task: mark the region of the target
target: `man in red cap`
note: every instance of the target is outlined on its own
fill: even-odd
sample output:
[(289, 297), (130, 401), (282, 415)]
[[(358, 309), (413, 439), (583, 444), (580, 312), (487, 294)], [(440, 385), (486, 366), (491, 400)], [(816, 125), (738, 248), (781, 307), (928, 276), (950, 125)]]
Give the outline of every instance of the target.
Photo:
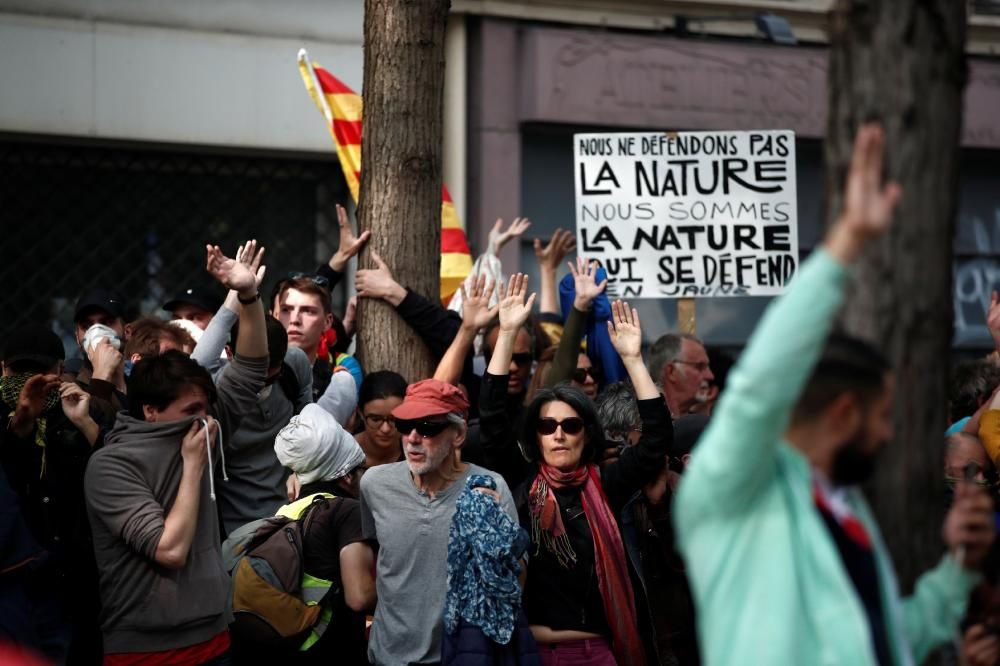
[(406, 460), (369, 469), (361, 479), (362, 526), (365, 538), (378, 544), (377, 575), (376, 580), (378, 601), (369, 642), (368, 659), (375, 664), (430, 663), (440, 662), (443, 613), (447, 588), (447, 558), (450, 527), (457, 501), (472, 474), (489, 475), (495, 479), (500, 504), (516, 524), (518, 518), (510, 491), (501, 476), (476, 465), (461, 462), (458, 454), (467, 434), (466, 415), (470, 404), (456, 386), (430, 378), (408, 386), (404, 402), (391, 413), (401, 436)]

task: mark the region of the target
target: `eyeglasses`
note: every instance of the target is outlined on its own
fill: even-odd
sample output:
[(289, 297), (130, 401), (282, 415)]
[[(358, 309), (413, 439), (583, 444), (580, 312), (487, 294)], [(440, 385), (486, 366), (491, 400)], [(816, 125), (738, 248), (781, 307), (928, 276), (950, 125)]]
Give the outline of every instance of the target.
[(586, 383), (586, 379), (588, 375), (593, 379), (595, 383), (600, 383), (600, 374), (596, 367), (591, 367), (587, 368), (578, 368), (574, 370), (571, 377), (574, 382), (582, 385)]
[(579, 417), (572, 417), (559, 421), (553, 418), (540, 418), (536, 427), (536, 432), (541, 435), (550, 435), (556, 432), (557, 428), (561, 427), (564, 433), (570, 435), (574, 435), (580, 433), (584, 428), (584, 421)]
[(388, 423), (391, 427), (395, 426), (396, 422), (395, 418), (391, 416), (384, 416), (376, 414), (365, 414), (364, 417), (365, 423), (371, 428), (376, 430), (381, 428), (384, 423)]
[(677, 359), (671, 362), (689, 365), (694, 367), (698, 372), (702, 373), (709, 369), (710, 363), (706, 361), (697, 362), (693, 362)]
[(326, 288), (329, 288), (329, 282), (326, 277), (300, 272), (288, 273), (284, 281), (288, 281), (300, 279), (306, 279), (310, 280), (319, 286)]
[(395, 419), (395, 427), (400, 434), (406, 436), (415, 430), (421, 437), (428, 438), (436, 436), (453, 424), (448, 421), (432, 421)]

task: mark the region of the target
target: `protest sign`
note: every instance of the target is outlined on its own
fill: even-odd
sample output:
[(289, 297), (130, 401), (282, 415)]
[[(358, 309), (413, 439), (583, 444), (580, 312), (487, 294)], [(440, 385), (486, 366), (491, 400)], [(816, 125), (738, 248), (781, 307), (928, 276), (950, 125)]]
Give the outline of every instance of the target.
[(737, 131), (725, 132), (577, 134), (574, 138), (577, 237), (578, 252), (599, 261), (609, 273), (609, 296), (626, 298), (678, 298), (732, 296), (769, 296), (781, 294), (798, 266), (798, 247), (794, 133), (790, 131)]

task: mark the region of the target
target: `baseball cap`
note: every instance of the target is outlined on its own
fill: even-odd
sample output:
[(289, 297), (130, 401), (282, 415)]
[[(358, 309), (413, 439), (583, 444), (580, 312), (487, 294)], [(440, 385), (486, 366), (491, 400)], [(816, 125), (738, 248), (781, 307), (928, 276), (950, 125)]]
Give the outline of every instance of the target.
[(408, 387), (402, 404), (392, 411), (392, 416), (397, 419), (404, 420), (420, 419), (429, 416), (452, 413), (466, 415), (470, 406), (464, 394), (454, 385), (435, 379), (427, 379), (413, 384)]
[(2, 359), (7, 364), (21, 361), (31, 361), (49, 368), (65, 358), (64, 349), (62, 341), (49, 327), (37, 324), (28, 324), (12, 331), (7, 338), (4, 345)]
[(222, 304), (222, 301), (210, 288), (199, 286), (187, 288), (179, 292), (170, 300), (162, 306), (163, 310), (171, 312), (183, 304), (190, 304), (214, 314)]
[(121, 295), (112, 290), (101, 288), (95, 288), (84, 293), (77, 303), (74, 315), (74, 321), (79, 322), (85, 312), (91, 309), (101, 309), (116, 318), (125, 319), (125, 300)]

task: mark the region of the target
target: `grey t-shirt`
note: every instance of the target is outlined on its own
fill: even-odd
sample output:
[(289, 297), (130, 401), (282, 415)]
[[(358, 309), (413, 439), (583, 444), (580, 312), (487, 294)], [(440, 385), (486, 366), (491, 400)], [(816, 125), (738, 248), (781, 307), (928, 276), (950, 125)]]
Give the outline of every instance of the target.
[(376, 583), (378, 599), (369, 641), (368, 657), (373, 664), (391, 666), (440, 662), (443, 614), (447, 587), (447, 557), (450, 526), (458, 498), (464, 490), (468, 477), (474, 474), (487, 474), (495, 479), (503, 508), (514, 521), (519, 521), (510, 490), (500, 475), (470, 463), (464, 474), (433, 498), (417, 490), (405, 461), (370, 468), (361, 480), (361, 515), (363, 532), (366, 539), (378, 541), (379, 546)]

